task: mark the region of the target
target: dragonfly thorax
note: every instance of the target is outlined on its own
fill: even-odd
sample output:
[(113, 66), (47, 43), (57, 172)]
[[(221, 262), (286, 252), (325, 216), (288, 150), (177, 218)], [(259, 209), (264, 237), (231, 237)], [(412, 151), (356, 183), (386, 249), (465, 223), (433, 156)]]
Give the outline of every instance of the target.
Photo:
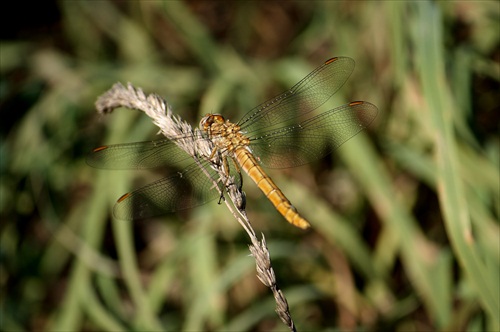
[(200, 128), (214, 143), (217, 149), (229, 152), (234, 152), (236, 148), (249, 146), (250, 140), (240, 132), (240, 126), (227, 120), (221, 114), (207, 114), (200, 120)]

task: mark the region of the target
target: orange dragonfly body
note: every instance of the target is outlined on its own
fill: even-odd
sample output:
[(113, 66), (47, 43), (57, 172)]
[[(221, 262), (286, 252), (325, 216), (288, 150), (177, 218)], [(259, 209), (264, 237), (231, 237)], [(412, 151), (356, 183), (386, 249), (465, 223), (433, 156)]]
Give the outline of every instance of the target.
[[(212, 188), (212, 179), (218, 177), (210, 167), (216, 152), (224, 161), (233, 160), (235, 165), (226, 168), (228, 173), (241, 169), (245, 171), (288, 222), (300, 228), (309, 228), (309, 222), (301, 216), (279, 188), (264, 171), (260, 164), (272, 168), (282, 168), (302, 165), (325, 156), (362, 130), (373, 121), (378, 111), (373, 104), (361, 101), (353, 102), (322, 113), (311, 118), (305, 117), (325, 102), (344, 84), (354, 69), (354, 61), (346, 57), (337, 57), (328, 60), (308, 75), (289, 90), (251, 110), (239, 122), (233, 123), (217, 114), (207, 114), (200, 122), (200, 128), (204, 135), (203, 139), (210, 140), (215, 148), (211, 155), (200, 155), (199, 159), (212, 178), (202, 171), (199, 164), (192, 165), (176, 175), (161, 179), (135, 191), (122, 196), (115, 205), (114, 213), (117, 218), (131, 220), (145, 218), (192, 207), (206, 202), (219, 196), (218, 192)], [(93, 167), (115, 169), (150, 168), (180, 162), (191, 157), (175, 145), (175, 140), (180, 138), (173, 138), (154, 141), (104, 146), (96, 149), (89, 155), (87, 162)]]

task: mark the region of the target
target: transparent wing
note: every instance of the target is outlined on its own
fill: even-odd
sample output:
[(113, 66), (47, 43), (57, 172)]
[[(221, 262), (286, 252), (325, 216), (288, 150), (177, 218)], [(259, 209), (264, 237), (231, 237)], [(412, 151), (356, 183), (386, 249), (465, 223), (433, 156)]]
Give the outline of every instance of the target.
[(299, 124), (267, 132), (260, 136), (251, 139), (251, 149), (265, 167), (276, 168), (294, 167), (308, 163), (327, 155), (368, 126), (376, 116), (378, 112), (377, 107), (371, 103), (359, 101), (347, 104), (321, 114)]
[[(209, 166), (207, 162), (202, 162), (202, 166), (210, 174), (210, 178), (205, 174), (198, 164), (193, 164), (181, 172), (169, 177), (164, 178), (122, 196), (117, 202), (114, 207), (113, 213), (117, 219), (130, 220), (144, 219), (150, 217), (158, 216), (204, 204), (220, 196), (219, 192), (214, 187), (213, 179), (219, 179), (217, 173)], [(221, 184), (218, 180), (218, 185), (224, 192), (227, 187), (234, 184), (241, 189), (241, 179), (232, 166), (230, 174), (234, 175), (234, 182)]]
[(166, 139), (160, 139), (160, 140), (103, 146), (95, 149), (87, 157), (86, 161), (90, 166), (103, 169), (138, 169), (153, 168), (168, 165), (174, 165), (192, 158), (175, 144), (172, 140)]
[(267, 101), (248, 112), (238, 123), (244, 132), (248, 134), (261, 129), (271, 127), (275, 125), (308, 113), (316, 109), (329, 99), (334, 94), (335, 94), (346, 81), (354, 69), (354, 60), (347, 57), (337, 57), (329, 60), (309, 74), (289, 90), (274, 98)]

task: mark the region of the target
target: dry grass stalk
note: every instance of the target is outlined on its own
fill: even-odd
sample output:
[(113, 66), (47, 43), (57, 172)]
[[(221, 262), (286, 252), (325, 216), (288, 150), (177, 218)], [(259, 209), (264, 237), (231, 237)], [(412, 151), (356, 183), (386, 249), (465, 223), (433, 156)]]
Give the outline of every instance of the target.
[[(295, 326), (290, 314), (288, 304), (284, 295), (278, 287), (270, 259), (270, 254), (263, 234), (262, 241), (259, 241), (251, 225), (245, 210), (245, 193), (234, 183), (234, 176), (227, 175), (223, 168), (222, 163), (217, 160), (211, 160), (210, 165), (217, 173), (220, 179), (215, 179), (201, 166), (200, 157), (210, 155), (214, 149), (214, 145), (210, 140), (204, 139), (200, 130), (192, 127), (178, 116), (174, 115), (166, 101), (156, 94), (147, 95), (140, 89), (133, 86), (129, 83), (126, 87), (120, 83), (116, 83), (112, 88), (98, 98), (95, 106), (100, 114), (111, 113), (115, 108), (124, 107), (145, 112), (160, 129), (161, 133), (166, 137), (173, 140), (179, 147), (191, 156), (213, 182), (222, 198), (225, 193), (230, 198), (232, 205), (225, 199), (223, 200), (230, 211), (250, 237), (252, 244), (248, 247), (256, 261), (257, 276), (261, 282), (272, 290), (277, 305), (276, 311), (281, 320), (288, 326), (291, 331), (296, 331)], [(218, 185), (218, 181), (228, 184), (224, 193)]]

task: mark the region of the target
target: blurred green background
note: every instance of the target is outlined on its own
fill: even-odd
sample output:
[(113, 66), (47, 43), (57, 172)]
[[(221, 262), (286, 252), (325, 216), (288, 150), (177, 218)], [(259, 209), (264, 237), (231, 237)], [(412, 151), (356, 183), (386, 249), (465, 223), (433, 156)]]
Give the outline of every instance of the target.
[(256, 279), (254, 260), (248, 256), (248, 238), (223, 205), (213, 203), (153, 220), (131, 223), (112, 220), (111, 209), (118, 196), (162, 176), (163, 172), (95, 170), (85, 164), (85, 155), (98, 145), (155, 139), (157, 129), (142, 112), (120, 109), (105, 117), (97, 116), (93, 102), (116, 82), (129, 83), (165, 97), (178, 115), (195, 125), (206, 112), (220, 112), (235, 121), (253, 107), (288, 88), (331, 56), (350, 56), (358, 63), (351, 78), (329, 103), (330, 108), (352, 100), (367, 100), (377, 105), (380, 113), (371, 127), (322, 160), (303, 167), (269, 172), (300, 212), (312, 222), (312, 229), (305, 232), (291, 226), (273, 209), (253, 183), (246, 179), (247, 211), (256, 230), (265, 233), (278, 283), (288, 300), (292, 316), (299, 330), (317, 331), (352, 330), (385, 331), (498, 331), (500, 327), (499, 137), (500, 1), (369, 1), (265, 2), (51, 1), (2, 4), (1, 73), (1, 181), (0, 190), (1, 242), (1, 304), (0, 329), (4, 331), (116, 331), (120, 330), (151, 331), (246, 331), (287, 330), (274, 312), (273, 294)]

